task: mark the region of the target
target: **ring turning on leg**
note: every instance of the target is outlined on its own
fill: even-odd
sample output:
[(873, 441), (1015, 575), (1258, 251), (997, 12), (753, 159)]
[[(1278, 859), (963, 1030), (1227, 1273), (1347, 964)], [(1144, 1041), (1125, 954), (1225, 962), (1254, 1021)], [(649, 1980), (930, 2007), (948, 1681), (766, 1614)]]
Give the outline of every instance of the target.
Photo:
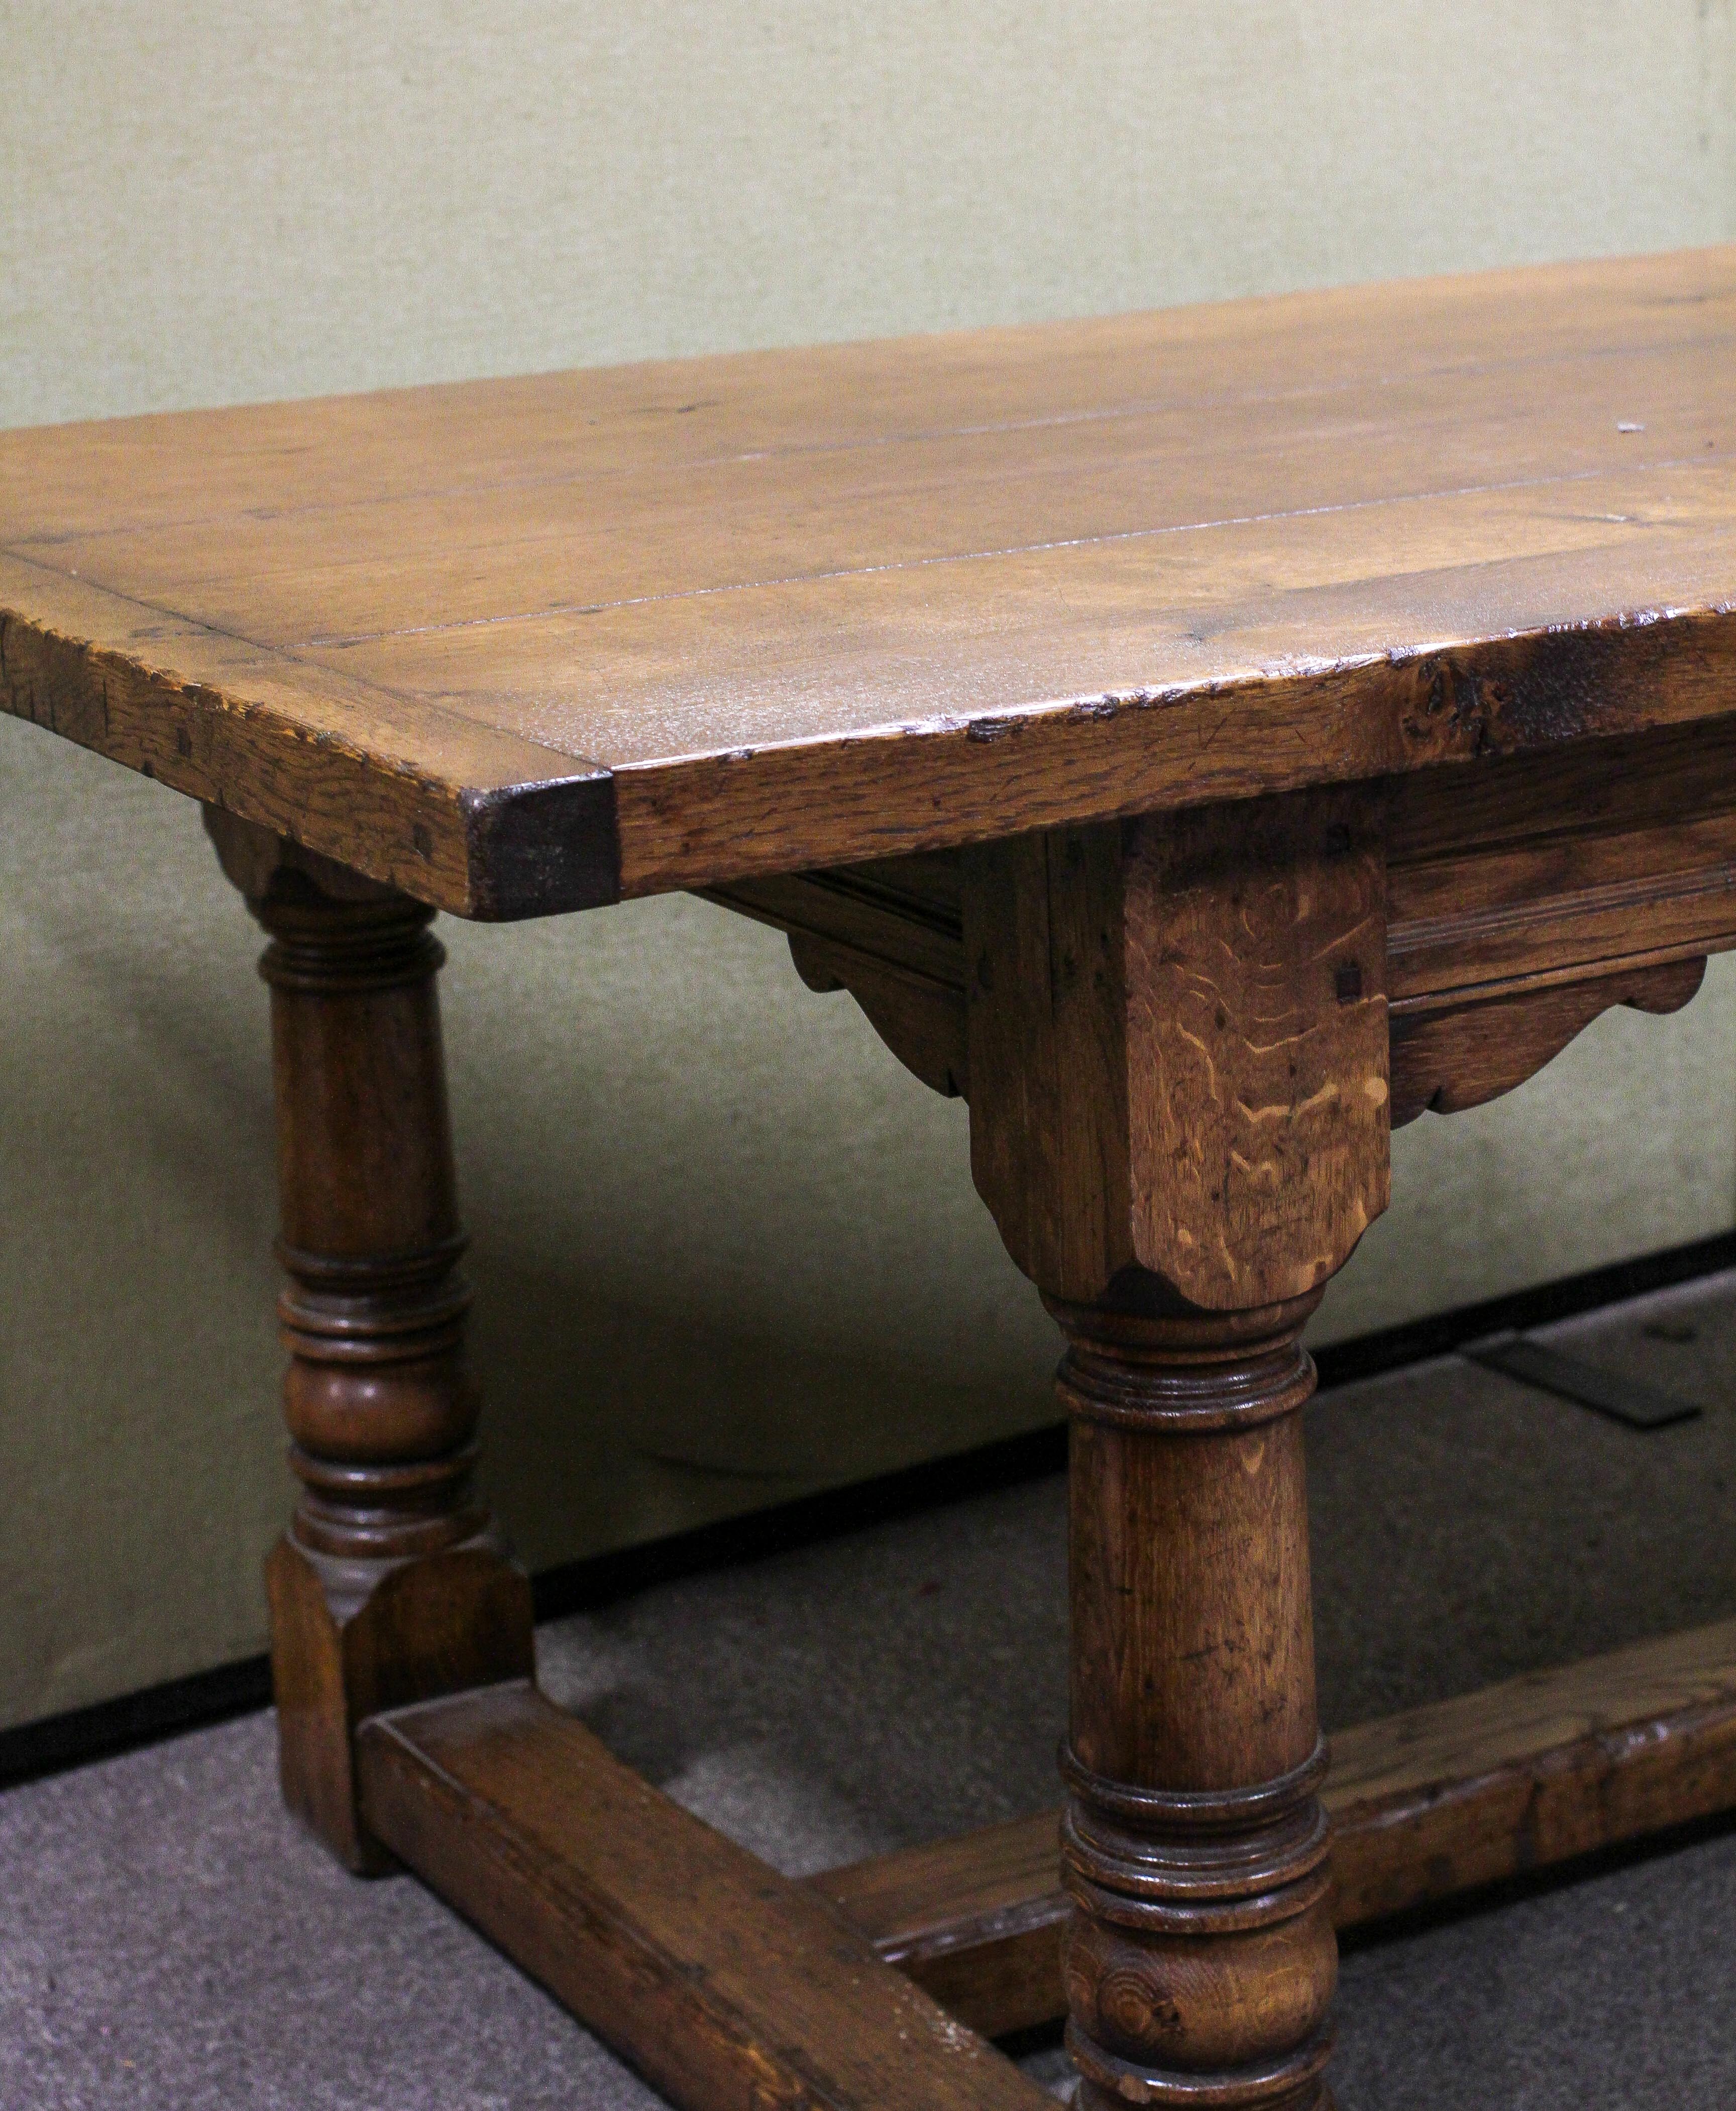
[(1085, 2077), (1081, 2105), (1311, 2106), (1321, 2102), (1337, 1954), (1329, 1908), (1326, 1820), (1316, 1792), (1327, 1763), (1316, 1717), (1300, 1411), (1315, 1378), (1297, 1336), (1316, 1296), (1262, 1312), (1179, 1319), (1051, 1303), (1070, 1337), (1058, 1386), (1071, 1416), (1071, 1554), (1074, 1641), (1062, 1874), (1075, 1907), (1065, 1948), (1071, 2050)]
[(424, 906), (221, 814), (207, 815), (223, 865), (271, 937), (260, 966), (270, 990), (285, 1287), (278, 1310), (289, 1360), (283, 1395), (300, 1496), (289, 1530), (266, 1564), (283, 1785), (289, 1805), (352, 1868), (385, 1866), (357, 1810), (352, 1733), (367, 1714), (532, 1671), (530, 1594), (473, 1491), (479, 1396), (464, 1364), (465, 1287), (434, 978), (443, 957)]
[(1330, 1278), (1388, 1200), (1388, 1100), (1384, 852), (1366, 807), (1312, 792), (1020, 838), (967, 852), (961, 872), (973, 1175), (1015, 1261), (1038, 1287), (1070, 1342), (1058, 1382), (1071, 1419), (1071, 1669), (1062, 1878), (1073, 1903), (1063, 1967), (1084, 2111), (1135, 2104), (1320, 2111), (1336, 1967), (1319, 1786), (1325, 1766), (1316, 1708), (1301, 1412), (1315, 1381), (1299, 1333)]

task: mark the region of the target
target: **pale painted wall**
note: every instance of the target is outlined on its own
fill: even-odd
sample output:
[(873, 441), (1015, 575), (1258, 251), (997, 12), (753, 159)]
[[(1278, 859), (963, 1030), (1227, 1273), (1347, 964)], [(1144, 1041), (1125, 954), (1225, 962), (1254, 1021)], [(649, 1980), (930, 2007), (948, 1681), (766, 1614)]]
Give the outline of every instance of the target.
[[(1736, 63), (1732, 0), (1383, 0), (1079, 6), (665, 0), (665, 5), (0, 3), (0, 424), (742, 345), (1121, 308), (1308, 283), (1704, 241), (1736, 235)], [(679, 898), (507, 932), (448, 926), (448, 1020), (499, 1503), (537, 1565), (1047, 1418), (1053, 1337), (969, 1189), (962, 1115), (900, 1072), (843, 1000), (802, 992), (775, 937)], [(0, 1721), (20, 1720), (252, 1650), (262, 1637), (257, 1559), (280, 1513), (263, 992), (250, 968), (257, 942), (180, 801), (29, 729), (0, 721)], [(1340, 1334), (1728, 1225), (1736, 1212), (1735, 975), (1720, 972), (1676, 1020), (1611, 1017), (1510, 1101), (1397, 1139), (1395, 1206), (1335, 1287), (1322, 1331)]]

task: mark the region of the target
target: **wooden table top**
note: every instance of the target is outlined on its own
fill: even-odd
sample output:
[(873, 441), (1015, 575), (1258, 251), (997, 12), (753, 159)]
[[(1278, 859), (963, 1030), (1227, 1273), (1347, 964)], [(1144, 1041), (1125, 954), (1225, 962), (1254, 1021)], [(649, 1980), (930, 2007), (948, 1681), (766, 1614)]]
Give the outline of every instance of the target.
[(1292, 296), (1107, 320), (676, 361), (0, 434), (0, 699), (7, 709), (461, 914), (510, 916), (1420, 765), (1730, 712), (1736, 700), (1736, 247)]

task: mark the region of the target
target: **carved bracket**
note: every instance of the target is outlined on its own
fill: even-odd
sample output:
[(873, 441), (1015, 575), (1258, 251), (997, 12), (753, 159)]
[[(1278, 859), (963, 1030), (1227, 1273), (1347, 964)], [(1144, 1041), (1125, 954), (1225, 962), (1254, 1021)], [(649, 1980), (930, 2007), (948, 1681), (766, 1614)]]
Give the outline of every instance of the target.
[(958, 858), (938, 853), (802, 875), (743, 881), (706, 892), (706, 898), (787, 933), (796, 970), (810, 988), (820, 992), (848, 990), (891, 1051), (923, 1082), (945, 1096), (969, 1096), (969, 1078)]
[[(1391, 1123), (1474, 1106), (1513, 1088), (1538, 1071), (1600, 1013), (1617, 1003), (1661, 1014), (1679, 1009), (1698, 988), (1706, 956), (1736, 945), (1736, 719), (1638, 742), (1598, 742), (1547, 756), (1493, 760), (1451, 772), (1427, 772), (1351, 794), (1360, 824), (1379, 834), (1384, 849), (1386, 934), (1379, 974), (1389, 1005)], [(966, 946), (962, 874), (997, 856), (1025, 856), (1010, 846), (890, 860), (836, 871), (734, 883), (713, 897), (787, 931), (798, 970), (811, 987), (848, 990), (899, 1060), (937, 1091), (974, 1096), (971, 965), (979, 949)], [(1157, 815), (1134, 825), (1177, 901), (1161, 913), (1186, 916), (1188, 842), (1202, 828), (1233, 840), (1257, 809), (1248, 804), (1205, 815)], [(1244, 929), (1218, 963), (1228, 978), (1261, 974), (1258, 942)], [(1205, 987), (1170, 978), (1179, 1018)], [(1175, 1171), (1178, 1197), (1194, 1178), (1184, 1155)], [(1184, 1041), (1165, 1060), (1206, 1060)], [(1164, 1005), (1153, 996), (1146, 1010), (1154, 1032)]]
[(1476, 1106), (1513, 1089), (1546, 1065), (1596, 1017), (1617, 1005), (1662, 1015), (1684, 1006), (1701, 987), (1707, 961), (1700, 956), (1481, 999), (1416, 1002), (1395, 1006), (1391, 1023), (1392, 1122), (1397, 1128), (1427, 1111), (1447, 1114)]

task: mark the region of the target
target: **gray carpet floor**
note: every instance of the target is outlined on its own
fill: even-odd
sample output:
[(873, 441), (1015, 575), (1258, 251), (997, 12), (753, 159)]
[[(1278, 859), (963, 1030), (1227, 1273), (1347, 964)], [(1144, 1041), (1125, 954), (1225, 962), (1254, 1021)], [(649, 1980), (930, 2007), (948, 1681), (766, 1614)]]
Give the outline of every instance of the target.
[[(406, 1877), (361, 1885), (339, 1873), (284, 1817), (275, 1800), (270, 1718), (261, 1715), (0, 1795), (0, 2105), (6, 2111), (655, 2111), (658, 2100), (493, 1950)], [(1056, 1800), (1053, 1755), (1063, 1723), (1064, 1509), (1058, 1482), (1020, 1487), (747, 1567), (675, 1583), (541, 1632), (542, 1674), (552, 1691), (673, 1795), (792, 1873), (1031, 1810)], [(1736, 1477), (1736, 1277), (1720, 1277), (1546, 1331), (1543, 1338), (1702, 1401), (1701, 1421), (1640, 1435), (1454, 1358), (1332, 1392), (1308, 1410), (1322, 1709), (1340, 1725), (1736, 1610), (1729, 1488)], [(1344, 1959), (1335, 2078), (1341, 2111), (1409, 2111), (1447, 2100), (1526, 2111), (1627, 2111), (1736, 2102), (1736, 1830), (1650, 1854), (1596, 1875), (1352, 1945)], [(1059, 2090), (1067, 2076), (1059, 2050), (1037, 2047), (1027, 2063)]]

